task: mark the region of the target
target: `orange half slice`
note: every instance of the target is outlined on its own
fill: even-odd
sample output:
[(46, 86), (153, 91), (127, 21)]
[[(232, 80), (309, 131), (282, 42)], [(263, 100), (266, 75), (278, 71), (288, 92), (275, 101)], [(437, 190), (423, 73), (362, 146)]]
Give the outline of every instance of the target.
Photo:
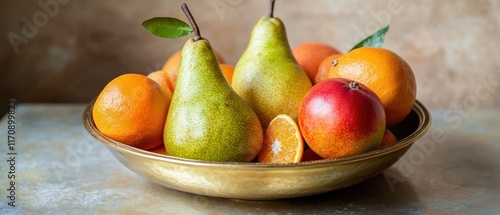
[(263, 146), (258, 156), (258, 161), (264, 163), (295, 163), (300, 162), (303, 154), (304, 144), (299, 128), (294, 120), (287, 115), (277, 115), (270, 123), (264, 135), (264, 139)]

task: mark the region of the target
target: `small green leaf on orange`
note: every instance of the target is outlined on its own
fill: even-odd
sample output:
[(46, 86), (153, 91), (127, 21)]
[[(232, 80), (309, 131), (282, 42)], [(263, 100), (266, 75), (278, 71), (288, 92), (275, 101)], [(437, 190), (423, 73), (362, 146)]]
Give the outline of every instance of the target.
[(350, 51), (351, 51), (357, 48), (364, 47), (381, 47), (384, 41), (385, 36), (389, 29), (389, 25), (382, 28), (373, 34), (369, 36), (354, 46)]

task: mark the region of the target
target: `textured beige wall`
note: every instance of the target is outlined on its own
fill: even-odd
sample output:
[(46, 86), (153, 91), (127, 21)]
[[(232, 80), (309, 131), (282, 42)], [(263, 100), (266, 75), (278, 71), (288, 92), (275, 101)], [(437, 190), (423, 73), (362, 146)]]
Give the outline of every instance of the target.
[[(284, 21), (292, 48), (301, 42), (312, 41), (326, 42), (345, 52), (365, 35), (387, 24), (391, 25), (384, 47), (394, 51), (407, 60), (414, 70), (418, 84), (418, 98), (428, 107), (450, 108), (455, 105), (468, 108), (485, 107), (500, 107), (499, 83), (500, 79), (500, 1), (492, 0), (464, 1), (404, 0), (360, 1), (347, 0), (323, 1), (277, 0), (275, 14)], [(180, 9), (181, 1), (152, 0), (148, 1), (122, 0), (90, 1), (60, 0), (59, 8), (50, 7), (55, 13), (47, 15), (37, 1), (5, 1), (0, 10), (0, 34), (3, 38), (0, 42), (1, 99), (15, 98), (22, 102), (89, 102), (108, 81), (120, 74), (130, 72), (146, 74), (161, 67), (170, 54), (181, 48), (187, 37), (176, 39), (162, 39), (151, 35), (139, 24), (145, 19), (157, 16), (172, 16), (186, 20)], [(251, 29), (257, 20), (267, 13), (267, 0), (251, 1), (235, 0), (187, 1), (199, 25), (202, 33), (223, 56), (229, 64), (234, 65), (246, 47)], [(23, 29), (26, 20), (33, 20), (33, 16), (38, 18), (36, 32), (29, 32)], [(7, 37), (15, 35), (26, 38), (13, 46)], [(42, 0), (50, 3), (56, 0)]]

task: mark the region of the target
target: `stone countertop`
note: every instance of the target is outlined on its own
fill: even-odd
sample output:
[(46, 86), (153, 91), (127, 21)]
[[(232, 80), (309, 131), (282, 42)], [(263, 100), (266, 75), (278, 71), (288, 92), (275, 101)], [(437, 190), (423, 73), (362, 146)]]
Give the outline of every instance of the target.
[[(111, 155), (104, 145), (91, 137), (82, 126), (82, 114), (86, 104), (18, 104), (16, 108), (15, 151), (8, 150), (8, 119), (6, 114), (0, 122), (2, 145), (0, 149), (1, 166), (0, 171), (0, 214), (38, 214), (42, 213), (67, 214), (337, 214), (492, 214), (500, 211), (500, 114), (500, 109), (462, 111), (432, 109), (433, 125), (429, 132), (419, 141), (395, 164), (384, 173), (374, 178), (348, 188), (315, 196), (275, 201), (245, 201), (201, 196), (177, 191), (154, 184), (130, 171)], [(8, 206), (12, 179), (8, 178), (13, 167), (15, 168), (15, 207)], [(15, 165), (7, 161), (15, 155)], [(18, 154), (9, 156), (11, 151)]]

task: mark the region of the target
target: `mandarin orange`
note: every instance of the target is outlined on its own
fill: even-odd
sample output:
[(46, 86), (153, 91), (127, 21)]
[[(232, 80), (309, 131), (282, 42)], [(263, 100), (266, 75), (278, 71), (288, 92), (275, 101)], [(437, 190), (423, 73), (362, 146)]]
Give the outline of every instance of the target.
[(317, 72), (320, 64), (324, 59), (330, 55), (339, 53), (335, 48), (327, 44), (321, 43), (310, 42), (306, 42), (299, 45), (291, 51), (292, 52), (296, 60), (306, 73), (310, 79), (311, 83), (314, 83)]
[(92, 110), (92, 114), (95, 124), (99, 131), (109, 138), (140, 149), (151, 149), (163, 143), (163, 131), (168, 110), (169, 100), (160, 86), (153, 80), (141, 74), (124, 74), (114, 79), (107, 84), (96, 99)]
[(313, 84), (315, 84), (328, 78), (329, 72), (329, 71), (332, 67), (332, 64), (334, 60), (339, 58), (342, 54), (338, 53), (336, 54), (334, 54), (327, 57), (320, 63), (317, 74), (316, 75)]
[(398, 141), (394, 134), (388, 129), (386, 129), (381, 143), (379, 147), (381, 148), (389, 146), (394, 144)]
[(234, 67), (226, 64), (221, 63), (220, 66), (223, 73), (226, 79), (231, 86), (232, 83), (232, 79), (234, 71)]
[(172, 92), (170, 89), (169, 84), (169, 80), (166, 73), (160, 70), (161, 71), (156, 71), (149, 74), (146, 76), (156, 82), (158, 84), (159, 84), (162, 89), (169, 100), (171, 100), (172, 96)]

